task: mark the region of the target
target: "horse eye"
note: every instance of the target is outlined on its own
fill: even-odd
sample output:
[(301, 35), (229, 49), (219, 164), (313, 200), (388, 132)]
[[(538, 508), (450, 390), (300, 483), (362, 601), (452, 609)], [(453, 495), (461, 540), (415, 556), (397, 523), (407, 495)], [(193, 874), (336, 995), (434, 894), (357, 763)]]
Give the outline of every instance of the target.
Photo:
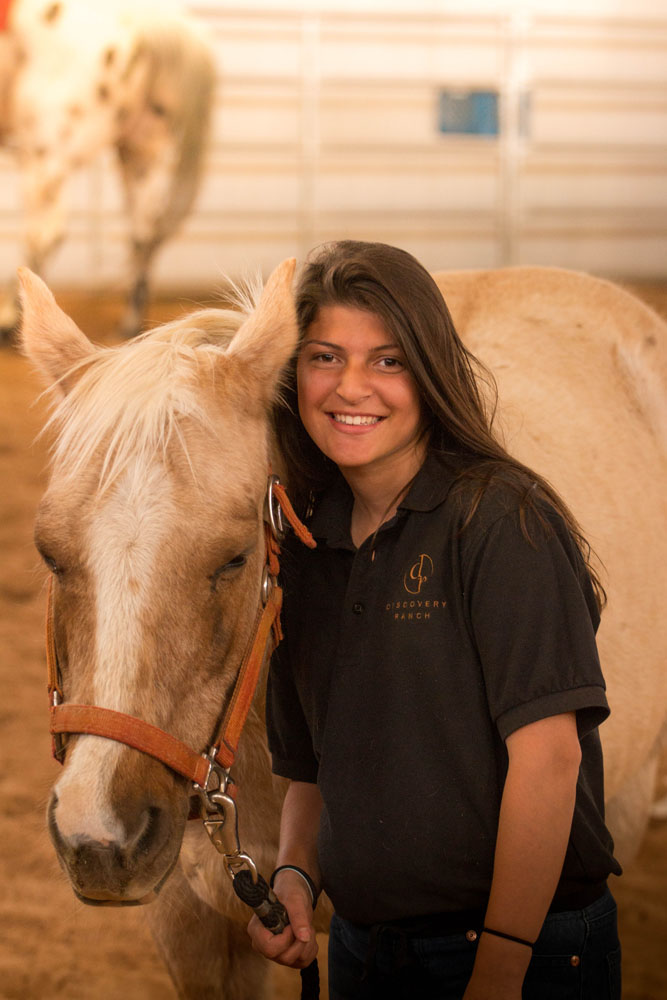
[(52, 557), (42, 554), (42, 558), (49, 571), (58, 576), (61, 572), (61, 568)]
[(242, 567), (246, 564), (247, 560), (246, 555), (238, 555), (228, 562), (222, 569), (230, 569)]
[(218, 580), (229, 573), (242, 567), (246, 564), (247, 558), (245, 554), (240, 554), (218, 568), (209, 578), (211, 582), (211, 589), (215, 591)]

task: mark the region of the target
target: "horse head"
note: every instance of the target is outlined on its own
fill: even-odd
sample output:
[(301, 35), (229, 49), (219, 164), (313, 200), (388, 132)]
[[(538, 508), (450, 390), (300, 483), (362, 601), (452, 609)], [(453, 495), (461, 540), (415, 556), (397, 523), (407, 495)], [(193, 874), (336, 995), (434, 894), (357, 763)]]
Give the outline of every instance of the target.
[[(296, 346), (297, 332), (291, 289), (294, 260), (277, 267), (255, 308), (243, 313), (220, 309), (201, 310), (116, 348), (96, 348), (59, 308), (47, 287), (30, 271), (21, 271), (24, 351), (52, 388), (55, 402), (49, 425), (54, 432), (50, 482), (37, 513), (35, 542), (51, 576), (54, 638), (65, 701), (104, 708), (139, 718), (201, 751), (207, 750), (253, 629), (264, 564), (264, 505), (270, 445), (269, 411), (281, 370)], [(192, 791), (185, 779), (151, 756), (99, 736), (71, 734), (66, 743), (63, 772), (53, 789), (48, 807), (48, 825), (61, 864), (78, 896), (88, 903), (138, 903), (152, 898), (177, 862)]]

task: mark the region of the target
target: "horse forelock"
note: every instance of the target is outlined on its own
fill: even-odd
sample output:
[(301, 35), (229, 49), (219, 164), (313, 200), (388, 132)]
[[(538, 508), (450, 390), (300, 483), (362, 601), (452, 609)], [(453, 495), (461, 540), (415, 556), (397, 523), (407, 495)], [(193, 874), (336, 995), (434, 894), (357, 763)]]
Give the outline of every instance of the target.
[(187, 446), (181, 428), (184, 417), (207, 430), (213, 430), (212, 415), (207, 408), (202, 386), (211, 380), (216, 364), (225, 353), (231, 339), (243, 320), (244, 314), (230, 310), (208, 309), (162, 326), (120, 347), (102, 348), (68, 373), (77, 375), (72, 389), (56, 403), (45, 429), (56, 430), (51, 454), (54, 473), (64, 482), (75, 479), (86, 469), (99, 465), (99, 491), (104, 492), (135, 458), (147, 464), (157, 455), (164, 455), (174, 438), (188, 458)]

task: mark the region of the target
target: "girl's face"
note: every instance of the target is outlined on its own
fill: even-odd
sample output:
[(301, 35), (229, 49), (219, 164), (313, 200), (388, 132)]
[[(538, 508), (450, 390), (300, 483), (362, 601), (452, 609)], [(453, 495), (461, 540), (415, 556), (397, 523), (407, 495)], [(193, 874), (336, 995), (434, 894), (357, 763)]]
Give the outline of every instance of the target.
[(415, 383), (407, 369), (404, 354), (380, 319), (374, 313), (348, 306), (333, 305), (322, 307), (304, 337), (297, 364), (297, 384), (300, 417), (309, 435), (325, 455), (337, 464), (343, 473), (369, 467), (396, 471), (399, 487), (419, 469), (425, 448), (420, 436), (422, 417), (420, 401)]

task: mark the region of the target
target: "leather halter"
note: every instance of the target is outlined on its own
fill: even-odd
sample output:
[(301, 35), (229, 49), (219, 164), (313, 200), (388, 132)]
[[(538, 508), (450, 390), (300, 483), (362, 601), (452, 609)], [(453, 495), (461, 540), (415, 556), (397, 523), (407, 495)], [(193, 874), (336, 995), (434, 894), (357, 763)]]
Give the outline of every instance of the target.
[(0, 33), (9, 29), (9, 17), (12, 0), (0, 0)]
[(276, 476), (270, 474), (267, 497), (267, 522), (264, 526), (266, 559), (262, 584), (262, 593), (256, 616), (254, 628), (241, 663), (235, 684), (221, 723), (208, 752), (198, 752), (174, 736), (134, 716), (97, 706), (63, 703), (64, 699), (55, 643), (53, 596), (53, 578), (49, 580), (46, 623), (46, 651), (50, 708), (50, 731), (53, 737), (53, 756), (62, 763), (65, 749), (63, 734), (80, 734), (95, 735), (123, 743), (153, 757), (205, 790), (211, 771), (216, 766), (228, 770), (234, 761), (240, 738), (256, 689), (262, 664), (272, 637), (274, 649), (281, 640), (280, 613), (283, 592), (277, 582), (279, 567), (279, 541), (282, 536), (282, 512), (302, 542), (313, 549), (316, 544), (311, 534), (297, 517), (283, 487)]

